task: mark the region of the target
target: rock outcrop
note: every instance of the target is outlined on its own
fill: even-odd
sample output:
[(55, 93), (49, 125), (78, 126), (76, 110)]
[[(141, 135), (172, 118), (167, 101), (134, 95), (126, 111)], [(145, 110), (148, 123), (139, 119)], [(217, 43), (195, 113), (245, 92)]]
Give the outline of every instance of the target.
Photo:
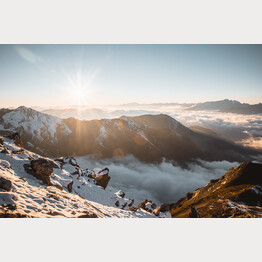
[(0, 176), (0, 190), (3, 189), (1, 190), (7, 191), (11, 191), (12, 187), (12, 182), (9, 180), (5, 178)]
[(171, 213), (172, 217), (219, 217), (262, 217), (262, 164), (247, 162), (245, 162), (238, 166), (230, 169), (220, 178), (215, 180), (211, 180), (209, 184), (189, 194), (175, 203), (171, 205)]
[(196, 208), (192, 207), (191, 208), (191, 212), (190, 210), (189, 217), (192, 218), (199, 218), (200, 217), (198, 212)]
[(108, 176), (109, 170), (110, 169), (106, 168), (97, 173), (87, 175), (89, 176), (87, 177), (93, 178), (95, 182), (95, 184), (104, 188), (105, 190), (109, 182), (110, 178), (109, 174)]
[(31, 161), (31, 164), (24, 164), (24, 168), (26, 172), (32, 175), (40, 180), (46, 185), (50, 186), (53, 185), (51, 181), (50, 176), (53, 172), (53, 169), (54, 163), (46, 159), (42, 158), (39, 159)]
[(149, 200), (146, 199), (142, 201), (139, 205), (129, 209), (131, 211), (135, 212), (139, 209), (141, 209), (145, 210), (150, 213), (153, 213), (153, 211), (156, 207), (156, 204), (154, 203), (150, 200)]
[(163, 204), (158, 207), (154, 209), (152, 213), (157, 216), (159, 216), (161, 212), (169, 212), (170, 210), (170, 205), (165, 203)]
[(16, 145), (20, 147), (23, 147), (23, 143), (21, 138), (18, 132), (14, 133), (10, 135), (4, 136), (7, 138), (13, 140)]

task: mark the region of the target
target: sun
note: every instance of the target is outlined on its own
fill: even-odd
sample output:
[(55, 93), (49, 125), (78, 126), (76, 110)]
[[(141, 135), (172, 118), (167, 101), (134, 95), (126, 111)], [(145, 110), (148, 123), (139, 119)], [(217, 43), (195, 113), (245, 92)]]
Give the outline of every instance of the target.
[(73, 104), (78, 105), (76, 106), (81, 106), (85, 104), (87, 100), (87, 90), (85, 88), (81, 87), (79, 87), (72, 89), (70, 92), (70, 96), (72, 100)]

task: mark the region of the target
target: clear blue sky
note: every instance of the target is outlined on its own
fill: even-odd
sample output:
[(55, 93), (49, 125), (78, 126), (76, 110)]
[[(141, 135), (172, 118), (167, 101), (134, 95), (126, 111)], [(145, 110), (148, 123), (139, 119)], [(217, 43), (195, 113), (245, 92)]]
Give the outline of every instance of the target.
[(0, 45), (0, 107), (18, 106), (22, 105), (29, 106), (67, 106), (78, 103), (91, 106), (135, 102), (143, 103), (160, 102), (200, 102), (209, 100), (232, 99), (252, 103), (262, 102), (262, 45)]

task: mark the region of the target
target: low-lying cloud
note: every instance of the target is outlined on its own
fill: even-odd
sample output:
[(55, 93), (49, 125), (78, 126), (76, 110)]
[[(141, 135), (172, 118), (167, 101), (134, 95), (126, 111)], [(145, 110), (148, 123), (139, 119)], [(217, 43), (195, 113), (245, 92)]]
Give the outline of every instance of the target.
[(225, 161), (207, 162), (203, 161), (199, 161), (199, 164), (190, 164), (188, 168), (184, 169), (167, 162), (163, 162), (160, 164), (148, 164), (140, 162), (132, 156), (128, 156), (119, 161), (115, 162), (115, 159), (109, 159), (98, 161), (92, 160), (87, 157), (81, 157), (77, 158), (81, 168), (87, 168), (92, 169), (97, 167), (100, 168), (109, 167), (111, 179), (110, 182), (110, 189), (114, 191), (121, 189), (126, 193), (126, 197), (134, 198), (136, 205), (145, 199), (150, 199), (158, 204), (165, 203), (171, 203), (175, 202), (186, 195), (186, 193), (194, 191), (194, 190), (207, 184), (212, 179), (220, 177), (231, 167), (238, 165), (238, 163), (232, 163)]

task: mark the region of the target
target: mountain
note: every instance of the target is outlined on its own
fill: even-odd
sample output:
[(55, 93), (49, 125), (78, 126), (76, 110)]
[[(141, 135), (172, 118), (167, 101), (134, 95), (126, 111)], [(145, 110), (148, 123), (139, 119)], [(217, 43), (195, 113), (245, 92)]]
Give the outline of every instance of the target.
[(147, 110), (139, 110), (133, 109), (125, 110), (121, 109), (109, 110), (111, 111), (101, 109), (99, 108), (89, 108), (83, 107), (79, 108), (69, 107), (70, 108), (58, 109), (47, 109), (42, 111), (43, 113), (58, 117), (62, 119), (73, 118), (75, 118), (81, 120), (106, 119), (104, 118), (109, 119), (121, 117), (122, 115), (133, 116), (141, 115), (146, 114), (155, 114), (159, 113), (157, 111)]
[(24, 107), (21, 107), (3, 114), (0, 120), (1, 129), (5, 132), (9, 130), (13, 132), (19, 132), (26, 148), (45, 155), (55, 157), (73, 155), (77, 156), (90, 155), (97, 159), (112, 158), (120, 159), (124, 156), (131, 154), (141, 161), (150, 162), (161, 162), (163, 158), (177, 163), (182, 165), (195, 159), (201, 159), (211, 161), (219, 160), (240, 161), (251, 160), (261, 152), (256, 150), (239, 146), (217, 137), (191, 130), (180, 123), (171, 117), (163, 114), (157, 115), (146, 115), (134, 117), (122, 117), (115, 119), (110, 119), (83, 121), (72, 118), (62, 120)]
[(240, 165), (231, 169), (220, 178), (215, 180), (211, 180), (209, 184), (188, 194), (177, 202), (169, 206), (170, 208), (172, 217), (201, 217), (212, 218), (225, 217), (223, 218), (232, 217), (262, 217), (262, 164), (247, 162), (245, 162)]
[[(115, 192), (107, 185), (111, 183), (108, 168), (92, 170), (80, 168), (76, 160), (72, 157), (65, 157), (54, 160), (34, 153), (24, 149), (18, 141), (20, 141), (19, 136), (14, 134), (10, 137), (0, 137), (0, 217), (17, 218), (21, 217), (28, 218), (60, 217), (79, 218), (103, 218), (107, 217), (118, 218), (132, 218), (157, 217), (143, 209), (139, 209), (134, 212), (128, 209), (134, 204), (134, 199), (126, 198), (124, 192), (120, 190)], [(160, 217), (171, 216), (168, 212), (166, 214), (162, 213)]]
[(25, 141), (25, 146), (30, 149), (34, 149), (38, 152), (44, 152), (46, 147), (53, 147), (53, 153), (60, 153), (55, 150), (55, 145), (59, 144), (59, 136), (67, 136), (71, 132), (61, 119), (42, 113), (32, 109), (21, 106), (14, 110), (0, 109), (0, 131), (3, 135), (9, 132), (19, 132), (22, 136), (22, 140)]
[(189, 127), (191, 130), (206, 134), (213, 136), (217, 136), (219, 135), (212, 130), (211, 129), (202, 127), (202, 126), (195, 125), (193, 126), (189, 126)]
[(203, 111), (207, 110), (211, 110), (229, 113), (248, 114), (261, 114), (262, 112), (262, 105), (261, 103), (253, 105), (247, 104), (248, 103), (243, 103), (237, 102), (239, 101), (224, 99), (226, 100), (217, 101), (213, 101), (209, 102), (199, 103), (191, 107), (184, 109), (187, 110), (197, 111), (199, 110)]

